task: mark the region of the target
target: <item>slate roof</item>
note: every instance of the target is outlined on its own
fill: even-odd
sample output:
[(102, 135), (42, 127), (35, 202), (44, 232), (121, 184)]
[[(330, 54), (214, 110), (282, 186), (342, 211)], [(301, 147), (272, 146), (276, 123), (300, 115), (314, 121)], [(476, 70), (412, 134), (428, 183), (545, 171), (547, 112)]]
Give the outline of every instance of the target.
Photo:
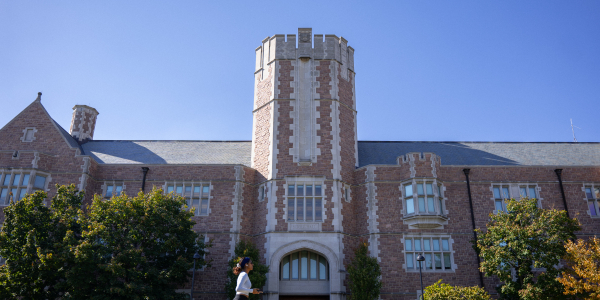
[(245, 141), (136, 141), (108, 141), (98, 140), (96, 141), (90, 141), (81, 145), (84, 154), (92, 156), (99, 164), (238, 164), (250, 166), (251, 156), (251, 141)]
[(81, 150), (79, 143), (61, 126), (53, 119), (51, 119), (57, 127), (62, 136), (63, 136), (69, 145), (74, 148), (80, 148)]
[[(442, 165), (469, 165), (492, 166), (521, 165), (546, 166), (600, 166), (600, 143), (539, 143), (517, 142), (402, 142), (358, 141), (359, 167), (374, 164), (396, 164), (397, 157), (411, 152), (433, 152), (440, 156)], [(81, 145), (84, 154), (92, 156), (100, 164), (231, 164), (251, 165), (251, 141), (108, 141), (98, 140), (88, 142)], [(73, 138), (70, 139), (76, 147), (77, 143)]]
[(600, 166), (600, 143), (541, 143), (519, 142), (394, 142), (358, 141), (359, 167), (372, 164), (396, 164), (397, 157), (411, 152), (432, 152), (440, 156), (442, 165), (480, 165), (484, 166), (515, 165), (550, 166)]

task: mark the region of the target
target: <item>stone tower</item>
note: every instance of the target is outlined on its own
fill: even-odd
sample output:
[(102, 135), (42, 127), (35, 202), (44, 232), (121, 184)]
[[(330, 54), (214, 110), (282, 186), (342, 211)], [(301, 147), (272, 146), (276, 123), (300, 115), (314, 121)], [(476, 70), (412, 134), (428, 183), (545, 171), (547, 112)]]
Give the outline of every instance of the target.
[(298, 35), (276, 35), (266, 38), (256, 50), (255, 91), (254, 95), (252, 165), (267, 180), (289, 175), (320, 175), (338, 179), (346, 178), (358, 164), (356, 134), (356, 117), (354, 57), (354, 49), (348, 46), (345, 38), (332, 35), (312, 34), (312, 28), (299, 28)]
[[(327, 287), (332, 294), (343, 292), (343, 261), (344, 238), (339, 232), (343, 232), (342, 210), (345, 198), (350, 197), (354, 171), (358, 164), (356, 126), (356, 115), (354, 57), (354, 49), (349, 47), (346, 39), (332, 35), (312, 34), (311, 28), (298, 28), (298, 35), (276, 35), (266, 38), (256, 50), (255, 84), (253, 120), (252, 167), (257, 170), (260, 198), (265, 200), (264, 223), (257, 226), (266, 233), (256, 240), (258, 245), (264, 245), (265, 257), (272, 266), (279, 265), (283, 249), (292, 250), (302, 248), (311, 249), (326, 256), (331, 267), (331, 286)], [(277, 292), (277, 268), (273, 267), (267, 286), (274, 299)], [(299, 198), (300, 193), (311, 194), (314, 198)], [(294, 289), (290, 282), (282, 282), (289, 291)], [(309, 238), (314, 244), (307, 245), (301, 244)], [(327, 249), (332, 249), (332, 255), (324, 255)]]

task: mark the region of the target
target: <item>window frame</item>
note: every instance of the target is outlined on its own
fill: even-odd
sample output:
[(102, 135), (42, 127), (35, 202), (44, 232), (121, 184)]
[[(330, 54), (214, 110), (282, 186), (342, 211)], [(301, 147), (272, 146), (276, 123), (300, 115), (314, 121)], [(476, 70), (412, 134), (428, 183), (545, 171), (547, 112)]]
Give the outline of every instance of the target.
[[(285, 194), (285, 209), (284, 216), (286, 223), (308, 223), (313, 224), (324, 223), (326, 219), (325, 203), (326, 201), (326, 185), (324, 184), (324, 180), (287, 180), (286, 184), (284, 184)], [(312, 220), (308, 221), (306, 219), (307, 198), (312, 198)], [(302, 220), (298, 220), (298, 198), (302, 198), (303, 202), (303, 213), (304, 215)], [(321, 202), (320, 208), (321, 210), (321, 220), (316, 220), (317, 206), (316, 201), (320, 198)], [(289, 217), (290, 208), (290, 198), (294, 198), (294, 208), (293, 206), (294, 217), (291, 221)], [(303, 192), (305, 194), (300, 197), (297, 195), (297, 188), (299, 185), (303, 185)], [(313, 195), (309, 196), (306, 195), (306, 186), (313, 186)], [(321, 186), (321, 195), (316, 195), (316, 186)], [(290, 186), (294, 186), (295, 195), (290, 195)]]
[[(308, 249), (300, 249), (289, 253), (283, 256), (282, 257), (279, 263), (279, 281), (308, 281), (323, 282), (330, 281), (331, 277), (330, 272), (330, 264), (326, 256), (312, 250)], [(303, 269), (301, 261), (302, 258), (301, 253), (303, 252), (307, 252), (307, 279), (302, 279), (301, 273)], [(292, 255), (298, 254), (298, 278), (294, 279), (292, 275), (293, 270), (292, 265)], [(316, 255), (317, 260), (316, 261), (317, 270), (316, 273), (316, 279), (311, 279), (310, 272), (312, 267), (310, 266), (311, 262), (311, 258), (313, 254)], [(283, 276), (284, 260), (287, 256), (289, 265), (288, 270), (288, 278), (285, 280)], [(325, 279), (321, 279), (320, 273), (321, 267), (321, 257), (326, 261), (325, 270)]]
[[(584, 183), (582, 187), (582, 190), (584, 194), (584, 196), (583, 200), (585, 201), (587, 214), (592, 218), (600, 218), (600, 190), (600, 184), (592, 183)], [(592, 215), (592, 213), (590, 209), (590, 201), (595, 207), (595, 215)], [(591, 189), (591, 194), (592, 198), (589, 197), (586, 190), (587, 188)], [(596, 194), (596, 190), (598, 190), (599, 192), (598, 194)]]
[[(0, 197), (5, 193), (4, 199), (0, 198), (0, 202), (0, 206), (10, 206), (11, 194), (15, 189), (17, 191), (12, 195), (13, 199), (17, 198), (16, 201), (19, 201), (27, 195), (31, 194), (36, 191), (41, 190), (47, 192), (47, 187), (51, 178), (50, 174), (38, 171), (34, 169), (0, 169)], [(37, 176), (45, 177), (43, 188), (34, 187), (35, 180)], [(19, 175), (19, 182), (15, 185), (14, 183), (15, 175)], [(8, 175), (9, 180), (7, 185), (4, 184)], [(24, 182), (26, 175), (27, 177), (27, 182)]]
[[(513, 182), (509, 183), (505, 182), (498, 183), (492, 183), (490, 187), (490, 191), (492, 195), (491, 199), (493, 202), (493, 206), (494, 208), (493, 213), (496, 214), (499, 212), (496, 201), (501, 201), (502, 205), (502, 211), (507, 212), (506, 203), (506, 199), (520, 199), (524, 198), (522, 194), (522, 189), (525, 188), (526, 192), (526, 197), (530, 198), (530, 193), (531, 189), (534, 189), (536, 194), (534, 198), (536, 199), (536, 203), (538, 208), (542, 208), (542, 201), (543, 199), (540, 195), (541, 189), (538, 183), (524, 182)], [(494, 189), (499, 187), (500, 191), (500, 196), (505, 196), (503, 190), (505, 187), (508, 191), (508, 197), (501, 198), (497, 198)]]
[[(418, 254), (422, 254), (427, 258), (426, 254), (430, 255), (432, 269), (428, 269), (426, 264), (427, 260), (422, 263), (421, 271), (431, 273), (454, 273), (457, 268), (454, 257), (455, 250), (453, 248), (454, 241), (451, 235), (443, 234), (426, 234), (422, 235), (416, 234), (408, 234), (403, 236), (402, 240), (403, 246), (402, 252), (404, 261), (403, 267), (406, 273), (419, 272), (419, 264), (416, 258)], [(440, 263), (441, 269), (435, 269), (435, 254), (440, 254)], [(449, 261), (450, 267), (448, 270), (444, 258), (444, 254), (449, 254), (450, 262)], [(439, 250), (434, 250), (434, 244), (433, 240), (437, 240), (439, 243)], [(430, 242), (429, 246), (430, 250), (425, 250), (425, 245), (424, 240), (429, 240)], [(411, 255), (413, 267), (409, 269), (408, 255)], [(419, 251), (415, 245), (415, 240), (419, 240), (421, 244)], [(446, 239), (448, 243), (448, 250), (444, 250), (443, 243)], [(411, 250), (407, 249), (407, 240), (410, 240)]]
[[(174, 181), (172, 182), (165, 182), (165, 185), (163, 186), (163, 190), (165, 194), (169, 194), (169, 187), (173, 187), (172, 193), (176, 194), (185, 198), (186, 203), (186, 207), (190, 209), (194, 206), (193, 201), (198, 199), (198, 204), (194, 213), (194, 217), (202, 217), (209, 216), (211, 211), (211, 204), (213, 186), (211, 181)], [(202, 208), (204, 200), (206, 200), (206, 213), (202, 213)], [(201, 187), (196, 198), (195, 187)], [(186, 187), (190, 187), (189, 194), (186, 194)], [(181, 187), (181, 193), (176, 192), (178, 187)], [(206, 193), (204, 187), (208, 187), (208, 191)]]
[(258, 202), (263, 202), (266, 198), (266, 184), (261, 184), (260, 186), (259, 184), (258, 195)]
[[(446, 201), (447, 199), (444, 195), (445, 187), (442, 182), (434, 178), (417, 178), (419, 179), (414, 179), (401, 183), (400, 188), (403, 208), (402, 211), (404, 217), (421, 216), (438, 216), (447, 217), (448, 213)], [(429, 211), (428, 198), (432, 198), (429, 196), (433, 196), (434, 207), (434, 211), (433, 213)], [(424, 200), (424, 212), (420, 212), (419, 201), (420, 195)], [(409, 204), (406, 202), (412, 199), (414, 212), (409, 213), (408, 210)], [(407, 195), (406, 187), (411, 185), (412, 191), (411, 196)], [(432, 194), (428, 194), (427, 189), (427, 184), (432, 184)], [(423, 194), (419, 194), (418, 184), (423, 184)]]
[[(125, 181), (114, 180), (112, 181), (105, 181), (103, 186), (102, 187), (102, 198), (105, 200), (109, 200), (113, 197), (117, 196), (117, 197), (125, 193), (126, 188)], [(117, 186), (121, 186), (121, 190), (118, 195), (115, 195), (115, 191)], [(109, 186), (110, 188), (111, 186), (111, 196), (107, 196)]]
[[(36, 139), (35, 134), (39, 131), (34, 127), (27, 127), (21, 132), (23, 132), (23, 136), (20, 138), (21, 142), (29, 143), (35, 141)], [(31, 137), (31, 139), (27, 139), (27, 134), (30, 130), (32, 132)]]

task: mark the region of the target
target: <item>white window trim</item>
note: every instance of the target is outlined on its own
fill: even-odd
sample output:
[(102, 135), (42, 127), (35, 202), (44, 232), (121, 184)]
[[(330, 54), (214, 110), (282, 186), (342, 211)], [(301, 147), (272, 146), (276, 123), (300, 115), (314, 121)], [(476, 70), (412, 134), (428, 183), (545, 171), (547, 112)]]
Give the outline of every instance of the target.
[[(23, 132), (23, 136), (19, 139), (23, 142), (32, 142), (37, 139), (36, 138), (35, 135), (38, 131), (35, 127), (27, 127), (21, 132)], [(33, 135), (31, 140), (26, 140), (27, 131), (29, 130), (33, 130)]]
[(346, 184), (344, 184), (344, 198), (346, 202), (351, 203), (352, 199), (352, 190), (350, 185)]
[[(538, 183), (526, 182), (499, 182), (497, 183), (491, 183), (489, 190), (490, 190), (491, 194), (491, 198), (494, 209), (492, 214), (497, 214), (498, 212), (495, 201), (498, 200), (494, 196), (493, 192), (493, 188), (498, 186), (502, 187), (507, 186), (509, 193), (509, 197), (515, 199), (521, 199), (520, 188), (524, 186), (527, 187), (527, 192), (529, 192), (529, 187), (535, 187), (536, 192), (538, 197), (536, 199), (538, 208), (542, 209), (542, 200), (545, 200), (540, 196), (541, 192), (541, 188)], [(503, 208), (506, 209), (506, 201), (503, 201)]]
[[(417, 263), (415, 258), (416, 264), (414, 270), (408, 270), (406, 262), (406, 248), (405, 239), (410, 238), (421, 238), (419, 239), (428, 238), (447, 238), (449, 245), (449, 251), (438, 251), (441, 252), (449, 252), (451, 261), (451, 270), (435, 270), (437, 269), (430, 270), (423, 268), (420, 270), (425, 273), (455, 273), (457, 266), (454, 257), (455, 251), (453, 248), (454, 241), (451, 235), (445, 234), (441, 234), (430, 233), (426, 234), (404, 234), (401, 240), (402, 245), (402, 251), (404, 263), (402, 264), (402, 268), (408, 273), (419, 273), (418, 261)], [(416, 254), (420, 252), (413, 250), (408, 252)], [(421, 255), (427, 251), (421, 250)], [(428, 252), (434, 252), (433, 250)], [(414, 242), (413, 245), (414, 248)]]
[[(167, 187), (172, 184), (175, 188), (178, 185), (182, 185), (186, 186), (191, 184), (192, 188), (197, 185), (201, 186), (208, 185), (209, 187), (208, 200), (207, 209), (207, 213), (202, 215), (200, 210), (199, 215), (195, 215), (192, 217), (205, 217), (210, 215), (211, 213), (211, 204), (213, 196), (213, 192), (214, 186), (211, 181), (165, 181), (165, 183), (162, 188), (163, 188), (163, 191), (166, 195), (167, 191)], [(176, 193), (175, 190), (174, 193)]]
[(585, 201), (586, 209), (587, 214), (592, 218), (597, 219), (595, 218), (600, 218), (600, 206), (599, 208), (600, 202), (600, 198), (594, 198), (595, 199), (596, 209), (596, 216), (592, 216), (589, 207), (588, 203), (589, 199), (586, 194), (585, 189), (586, 187), (590, 187), (592, 190), (592, 195), (595, 197), (594, 193), (594, 189), (600, 187), (600, 184), (588, 183), (584, 183), (581, 189), (584, 194), (583, 200)]
[[(33, 169), (0, 169), (0, 186), (2, 186), (5, 176), (10, 175), (11, 177), (11, 181), (7, 187), (10, 193), (11, 188), (13, 187), (12, 183), (13, 179), (13, 175), (17, 174), (30, 176), (29, 181), (26, 186), (26, 194), (32, 194), (34, 190), (34, 184), (36, 175), (42, 176), (46, 178), (44, 186), (41, 190), (45, 192), (49, 192), (49, 184), (52, 179), (50, 173), (43, 172)], [(17, 185), (18, 194), (24, 185), (20, 184), (21, 185)], [(4, 207), (8, 205), (4, 203), (0, 203), (0, 207)], [(23, 177), (21, 177), (20, 181), (22, 184)]]
[(258, 202), (263, 202), (266, 198), (266, 192), (267, 194), (266, 187), (266, 183), (262, 183), (264, 184), (259, 185), (258, 190)]
[[(125, 182), (123, 181), (117, 180), (113, 180), (111, 181), (104, 181), (104, 183), (101, 187), (102, 191), (102, 198), (108, 200), (106, 197), (107, 187), (110, 186), (115, 186), (118, 184), (122, 185), (121, 195), (125, 193), (126, 187)], [(111, 199), (114, 195), (114, 191), (113, 190), (113, 196), (112, 194)]]
[[(400, 200), (402, 204), (402, 219), (405, 224), (408, 224), (411, 229), (433, 228), (442, 229), (448, 224), (449, 216), (449, 212), (447, 207), (446, 186), (439, 180), (435, 178), (414, 178), (401, 183), (398, 188), (399, 188), (401, 195)], [(417, 184), (419, 183), (424, 184), (424, 189), (426, 189), (425, 183), (430, 183), (433, 185), (434, 205), (436, 209), (436, 213), (430, 213), (428, 212), (422, 213), (418, 211), (418, 199)], [(415, 212), (410, 214), (407, 213), (407, 206), (404, 186), (410, 184), (413, 186), (413, 205), (415, 205)], [(443, 209), (438, 208), (440, 202), (436, 200), (441, 200)], [(439, 194), (438, 185), (442, 192), (441, 197)], [(427, 194), (423, 196), (427, 199)]]
[[(325, 223), (326, 217), (326, 212), (325, 208), (326, 204), (326, 192), (327, 186), (325, 185), (325, 181), (323, 177), (302, 176), (298, 177), (286, 177), (286, 182), (284, 185), (285, 194), (284, 199), (285, 199), (284, 216), (283, 216), (286, 223), (301, 224), (320, 224)], [(288, 219), (288, 185), (297, 185), (300, 184), (304, 184), (321, 185), (322, 191), (322, 208), (322, 221), (305, 221), (299, 222), (295, 220), (290, 222)], [(294, 211), (296, 212), (296, 208)]]

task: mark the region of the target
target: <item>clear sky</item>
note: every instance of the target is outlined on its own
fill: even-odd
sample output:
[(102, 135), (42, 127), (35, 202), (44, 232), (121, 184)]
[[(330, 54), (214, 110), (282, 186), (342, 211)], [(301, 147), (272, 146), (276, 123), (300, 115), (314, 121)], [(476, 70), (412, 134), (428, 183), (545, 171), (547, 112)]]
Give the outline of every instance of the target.
[(90, 105), (100, 111), (94, 139), (177, 140), (251, 140), (254, 50), (265, 37), (277, 34), (296, 34), (298, 27), (313, 27), (313, 33), (342, 35), (355, 50), (356, 85), (359, 140), (439, 141), (573, 141), (569, 118), (577, 125), (576, 136), (580, 142), (600, 142), (600, 1), (248, 1), (0, 1), (0, 128), (6, 124), (42, 92), (42, 103), (56, 121), (68, 131), (74, 104)]

